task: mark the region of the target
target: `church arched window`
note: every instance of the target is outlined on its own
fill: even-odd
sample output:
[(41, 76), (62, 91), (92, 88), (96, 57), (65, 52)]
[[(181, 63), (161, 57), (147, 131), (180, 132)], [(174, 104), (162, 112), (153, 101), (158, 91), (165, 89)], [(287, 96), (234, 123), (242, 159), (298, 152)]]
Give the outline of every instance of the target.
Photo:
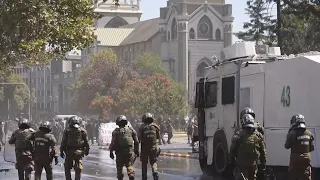
[(197, 34), (199, 39), (213, 39), (212, 27), (212, 23), (210, 19), (205, 15), (206, 16), (204, 16), (199, 20)]
[(173, 40), (177, 39), (177, 23), (175, 18), (173, 18), (171, 25), (171, 39)]
[(105, 28), (117, 28), (121, 26), (127, 25), (128, 23), (121, 17), (117, 16), (113, 18), (105, 25)]
[(205, 76), (206, 68), (207, 67), (209, 66), (208, 63), (207, 63), (204, 61), (202, 61), (198, 66), (196, 71), (196, 75), (199, 77), (204, 77)]
[(195, 39), (195, 32), (193, 28), (191, 28), (189, 32), (189, 39)]
[(217, 30), (216, 28), (215, 36), (216, 41), (217, 40), (221, 40), (221, 32), (219, 28)]

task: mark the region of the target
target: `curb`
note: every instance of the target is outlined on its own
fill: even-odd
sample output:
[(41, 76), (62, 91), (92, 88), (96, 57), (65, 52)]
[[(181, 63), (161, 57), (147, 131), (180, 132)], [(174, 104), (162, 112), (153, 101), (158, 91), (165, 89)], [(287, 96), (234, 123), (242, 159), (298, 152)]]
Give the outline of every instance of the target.
[(110, 149), (107, 147), (100, 147), (97, 149), (108, 150)]
[(171, 157), (187, 158), (194, 159), (198, 159), (198, 158), (197, 156), (192, 154), (193, 153), (176, 153), (166, 152), (162, 152), (161, 151), (160, 156), (168, 157), (166, 156)]

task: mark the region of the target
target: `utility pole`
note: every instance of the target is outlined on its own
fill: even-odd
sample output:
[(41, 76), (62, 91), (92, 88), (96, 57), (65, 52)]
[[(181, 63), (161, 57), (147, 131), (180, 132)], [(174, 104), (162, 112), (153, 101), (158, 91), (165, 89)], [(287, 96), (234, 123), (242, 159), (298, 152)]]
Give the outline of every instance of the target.
[(282, 43), (281, 28), (281, 21), (282, 23), (281, 18), (281, 0), (277, 0), (277, 33), (278, 47), (280, 47), (281, 51), (282, 49)]

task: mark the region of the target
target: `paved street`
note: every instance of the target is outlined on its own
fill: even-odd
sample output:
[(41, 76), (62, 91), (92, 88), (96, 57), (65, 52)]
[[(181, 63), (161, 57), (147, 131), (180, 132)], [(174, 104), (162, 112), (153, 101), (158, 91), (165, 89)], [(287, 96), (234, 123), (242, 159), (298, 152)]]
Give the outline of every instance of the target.
[[(162, 156), (158, 159), (158, 168), (160, 172), (160, 176), (161, 180), (171, 180), (175, 179), (180, 180), (180, 179), (189, 180), (204, 180), (208, 179), (213, 180), (210, 178), (201, 176), (202, 173), (198, 164), (197, 159), (181, 157)], [(83, 178), (81, 178), (85, 180), (94, 179), (116, 179), (116, 174), (115, 161), (109, 158), (109, 151), (101, 149), (97, 146), (92, 146), (90, 153), (91, 154), (84, 159), (84, 165)], [(191, 148), (186, 142), (185, 136), (181, 136), (180, 138), (176, 136), (173, 144), (166, 145), (162, 145), (163, 152), (167, 152), (175, 150), (175, 152), (184, 153), (191, 153)], [(0, 180), (6, 180), (17, 179), (17, 172), (14, 168), (13, 164), (4, 162), (2, 155), (2, 151), (0, 158)], [(59, 166), (54, 166), (54, 179), (60, 180), (64, 179), (63, 165), (60, 164)], [(136, 174), (136, 178), (141, 180), (141, 164), (139, 160), (135, 161)], [(149, 169), (148, 172), (149, 179), (152, 179), (151, 169)], [(45, 179), (45, 175), (44, 173), (42, 179)], [(59, 160), (63, 163), (63, 159)]]

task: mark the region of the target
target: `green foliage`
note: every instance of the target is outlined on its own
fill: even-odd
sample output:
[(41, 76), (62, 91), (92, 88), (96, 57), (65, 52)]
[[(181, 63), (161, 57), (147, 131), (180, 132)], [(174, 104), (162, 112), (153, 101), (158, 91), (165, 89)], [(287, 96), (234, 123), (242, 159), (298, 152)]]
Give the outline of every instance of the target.
[[(87, 113), (91, 112), (89, 108), (98, 93), (102, 96), (107, 96), (111, 97), (115, 102), (119, 101), (119, 97), (121, 92), (125, 85), (125, 83), (138, 77), (138, 75), (130, 66), (118, 61), (116, 56), (114, 52), (110, 49), (93, 55), (87, 67), (83, 69), (77, 78), (75, 82), (71, 87), (75, 94), (73, 101), (75, 105), (76, 110), (80, 112)], [(117, 110), (114, 105), (112, 110), (116, 111)]]
[[(1, 111), (4, 115), (8, 113), (8, 111), (4, 111), (8, 109), (8, 100), (10, 100), (10, 113), (12, 114), (17, 113), (28, 107), (29, 101), (29, 92), (27, 88), (29, 88), (27, 86), (21, 77), (16, 75), (11, 74), (7, 74), (9, 75), (7, 76), (2, 79), (1, 78), (1, 83), (13, 83), (12, 85), (10, 84), (0, 85), (1, 86), (0, 95), (1, 93), (0, 102)], [(36, 100), (35, 95), (35, 91), (33, 88), (31, 91), (31, 106), (35, 105)]]
[(248, 0), (247, 3), (247, 8), (245, 9), (250, 18), (249, 22), (245, 22), (243, 28), (247, 31), (243, 32), (239, 32), (235, 35), (240, 39), (246, 41), (255, 41), (257, 45), (259, 44), (263, 44), (268, 38), (267, 34), (270, 28), (271, 17), (272, 17), (268, 11), (267, 5), (265, 0)]
[(93, 55), (87, 67), (83, 69), (71, 88), (75, 93), (73, 103), (77, 108), (77, 112), (98, 114), (102, 117), (107, 117), (113, 114), (129, 114), (134, 116), (143, 114), (147, 111), (164, 114), (185, 116), (189, 107), (186, 106), (185, 91), (183, 85), (177, 83), (167, 75), (167, 73), (163, 66), (160, 58), (150, 53), (142, 54), (134, 63), (132, 68), (130, 64), (125, 64), (119, 60), (112, 50), (107, 50)]
[(153, 75), (157, 73), (163, 74), (164, 75), (168, 75), (168, 74), (165, 68), (164, 68), (160, 57), (155, 55), (152, 53), (144, 53), (140, 55), (137, 60), (134, 61), (134, 69), (139, 72), (140, 75), (147, 76)]
[(40, 64), (47, 63), (49, 59), (55, 56), (63, 56), (65, 53), (74, 49), (82, 49), (88, 46), (92, 43), (93, 37), (92, 35), (93, 31), (92, 25), (96, 16), (93, 11), (93, 2), (89, 0), (45, 0), (41, 1), (35, 0), (2, 0), (0, 8), (0, 68), (5, 68), (10, 65), (14, 65), (18, 63), (33, 64), (38, 63)]
[(186, 115), (187, 108), (186, 106), (185, 91), (182, 85), (175, 82), (167, 76), (160, 74), (155, 74), (152, 76), (146, 77), (145, 79), (141, 79), (134, 81), (129, 82), (123, 92), (120, 99), (121, 107), (127, 113), (131, 115), (139, 115), (143, 114), (147, 112), (151, 112), (157, 114), (180, 115)]

